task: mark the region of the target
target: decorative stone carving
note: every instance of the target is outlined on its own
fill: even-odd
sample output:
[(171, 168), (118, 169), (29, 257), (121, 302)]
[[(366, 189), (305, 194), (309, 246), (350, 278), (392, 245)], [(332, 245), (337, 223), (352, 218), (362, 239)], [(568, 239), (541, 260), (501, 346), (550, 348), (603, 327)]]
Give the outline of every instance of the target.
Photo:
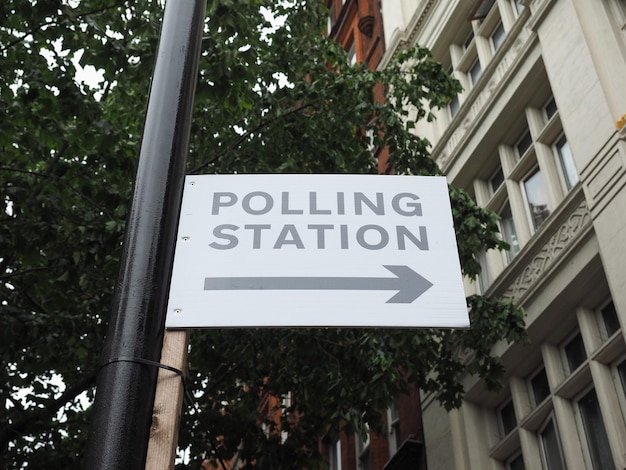
[(568, 216), (563, 223), (530, 261), (520, 275), (513, 281), (504, 294), (504, 296), (518, 301), (533, 285), (557, 260), (565, 249), (576, 240), (586, 227), (591, 224), (591, 215), (584, 199)]

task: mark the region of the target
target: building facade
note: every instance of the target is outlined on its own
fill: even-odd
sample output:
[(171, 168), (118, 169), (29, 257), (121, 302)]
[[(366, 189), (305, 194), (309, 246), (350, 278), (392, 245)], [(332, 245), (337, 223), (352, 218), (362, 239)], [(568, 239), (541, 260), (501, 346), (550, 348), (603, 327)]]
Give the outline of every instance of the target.
[(426, 45), (462, 84), (465, 90), (439, 113), (435, 123), (421, 123), (415, 131), (431, 140), (433, 156), (453, 185), (466, 189), (478, 203), (500, 214), (501, 235), (510, 245), (509, 252), (486, 252), (481, 255), (482, 274), (476, 282), (466, 284), (467, 295), (478, 292), (511, 298), (526, 311), (530, 344), (497, 347), (506, 369), (503, 391), (489, 393), (483, 383), (467, 376), (464, 381), (466, 396), (462, 408), (448, 414), (430, 395), (422, 396), (425, 449), (428, 470), (511, 469), (626, 469), (626, 248), (626, 0), (383, 0), (381, 4), (386, 50), (378, 67), (383, 67), (398, 52), (415, 44)]

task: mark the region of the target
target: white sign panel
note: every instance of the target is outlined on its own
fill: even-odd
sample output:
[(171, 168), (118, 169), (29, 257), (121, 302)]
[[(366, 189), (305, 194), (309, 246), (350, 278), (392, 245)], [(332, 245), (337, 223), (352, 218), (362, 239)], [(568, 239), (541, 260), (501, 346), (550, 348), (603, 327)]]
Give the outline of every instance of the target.
[(354, 175), (195, 175), (186, 178), (171, 285), (166, 326), (170, 328), (205, 327), (309, 326), (468, 327), (469, 323), (446, 180), (442, 177)]

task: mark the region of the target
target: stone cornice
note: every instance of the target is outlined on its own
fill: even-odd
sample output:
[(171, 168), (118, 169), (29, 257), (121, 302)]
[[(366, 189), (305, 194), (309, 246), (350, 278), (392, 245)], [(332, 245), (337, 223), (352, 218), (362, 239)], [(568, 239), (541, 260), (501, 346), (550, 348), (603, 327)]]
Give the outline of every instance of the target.
[(417, 9), (410, 22), (404, 30), (400, 30), (396, 29), (393, 33), (390, 43), (379, 65), (380, 70), (385, 68), (389, 63), (398, 53), (411, 47), (415, 42), (420, 29), (431, 10), (435, 0), (426, 0), (422, 5), (422, 7)]

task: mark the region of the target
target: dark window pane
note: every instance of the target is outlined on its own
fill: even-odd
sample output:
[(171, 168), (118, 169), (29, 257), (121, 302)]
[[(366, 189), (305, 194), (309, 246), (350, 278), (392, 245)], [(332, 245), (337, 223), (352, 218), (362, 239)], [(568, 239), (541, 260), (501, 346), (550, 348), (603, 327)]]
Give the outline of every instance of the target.
[(568, 363), (570, 372), (572, 372), (582, 364), (587, 358), (585, 349), (581, 334), (579, 332), (570, 342), (566, 344), (564, 348)]
[(518, 157), (522, 157), (531, 146), (532, 144), (532, 138), (529, 131), (527, 129), (516, 145), (516, 148), (518, 152)]
[(615, 308), (614, 304), (615, 303), (611, 302), (601, 310), (601, 313), (603, 320), (608, 336), (610, 336), (614, 333), (620, 329), (620, 325)]
[(463, 44), (463, 46), (465, 49), (469, 48), (469, 47), (474, 39), (474, 33), (472, 29), (468, 35), (466, 39)]
[(548, 470), (565, 470), (565, 466), (562, 459), (559, 440), (553, 421), (550, 421), (541, 433), (541, 440), (545, 459)]
[(517, 426), (517, 422), (514, 407), (512, 401), (509, 401), (500, 411), (500, 416), (504, 433), (505, 436), (510, 433)]
[(512, 470), (525, 470), (525, 468), (522, 455), (519, 455), (519, 456), (512, 460), (509, 464), (509, 469)]
[(472, 85), (476, 84), (476, 83), (482, 74), (482, 68), (479, 60), (477, 59), (474, 63), (470, 68), (469, 72), (471, 80)]
[(490, 180), (490, 185), (492, 193), (495, 193), (502, 184), (504, 181), (504, 177), (502, 167), (500, 166), (493, 175)]
[(594, 470), (616, 470), (612, 458), (606, 430), (604, 426), (596, 393), (593, 389), (579, 401), (579, 406), (584, 427), (593, 467)]
[(557, 111), (557, 107), (554, 98), (551, 98), (544, 108), (547, 118), (550, 119)]
[(546, 373), (544, 368), (540, 372), (531, 379), (531, 385), (535, 402), (535, 405), (538, 405), (546, 399), (550, 394), (550, 390)]

